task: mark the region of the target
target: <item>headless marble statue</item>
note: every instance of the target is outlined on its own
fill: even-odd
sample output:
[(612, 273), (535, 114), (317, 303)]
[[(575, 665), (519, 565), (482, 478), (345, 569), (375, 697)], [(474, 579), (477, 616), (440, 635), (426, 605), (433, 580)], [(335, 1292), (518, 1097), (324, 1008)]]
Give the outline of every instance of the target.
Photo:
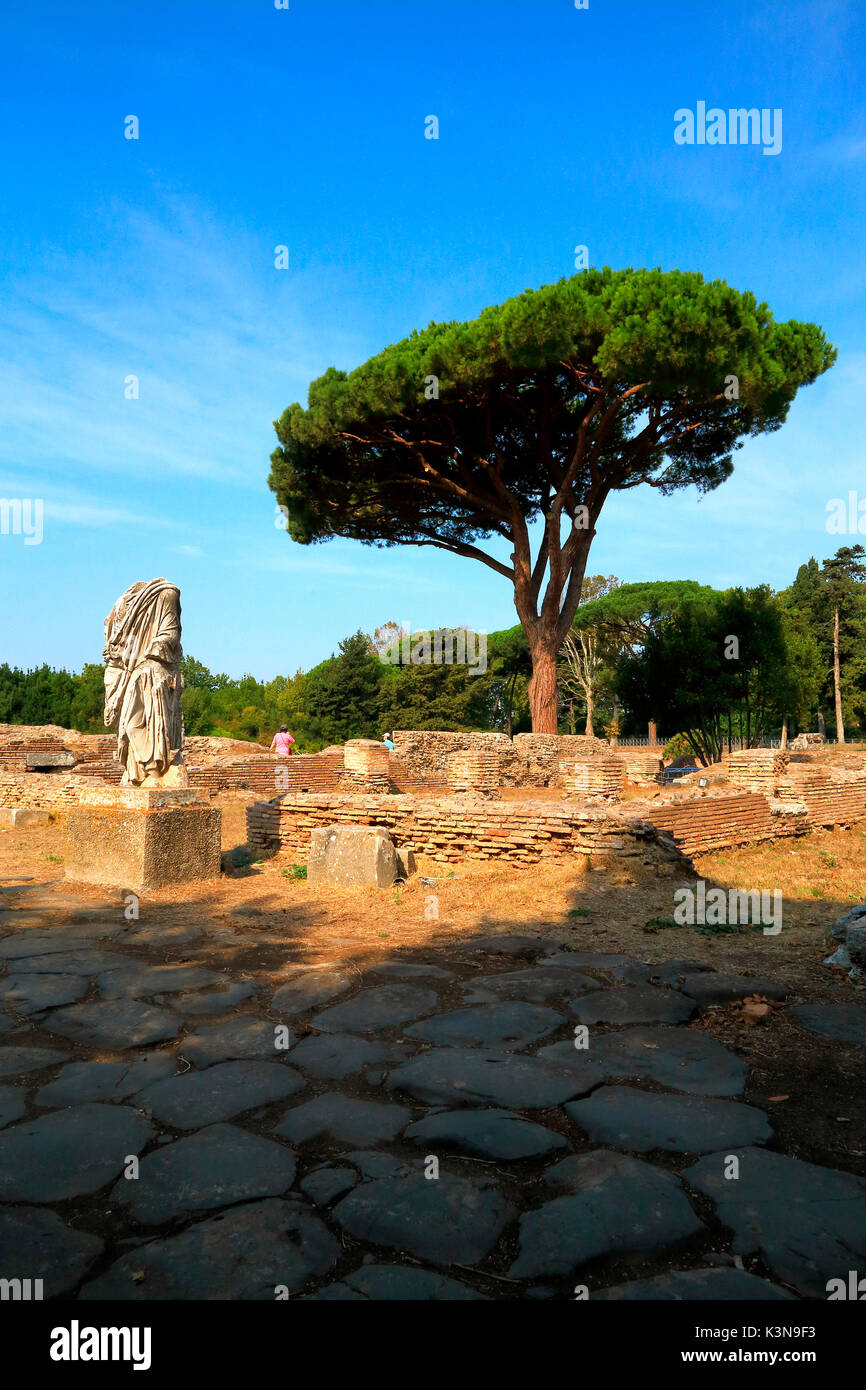
[(123, 785), (173, 788), (189, 786), (182, 755), (184, 738), (181, 693), (183, 688), (180, 597), (178, 588), (162, 578), (132, 584), (117, 601), (105, 621), (105, 699), (104, 724), (117, 729), (117, 759), (124, 765)]

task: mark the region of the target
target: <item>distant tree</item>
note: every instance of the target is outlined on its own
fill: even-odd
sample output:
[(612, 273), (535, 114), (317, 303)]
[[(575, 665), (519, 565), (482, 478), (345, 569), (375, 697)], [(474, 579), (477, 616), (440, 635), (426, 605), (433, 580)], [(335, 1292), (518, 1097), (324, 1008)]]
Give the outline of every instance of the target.
[[(350, 373), (332, 368), (310, 385), (307, 409), (294, 403), (275, 424), (279, 444), (272, 456), (270, 485), (287, 514), (289, 539), (306, 545), (343, 535), (373, 545), (411, 544), (436, 547), (480, 561), (510, 581), (533, 664), (530, 700), (535, 731), (557, 732), (557, 657), (578, 608), (592, 538), (607, 496), (645, 483), (665, 494), (693, 484), (702, 492), (713, 489), (732, 473), (732, 455), (745, 438), (780, 428), (798, 390), (832, 366), (836, 353), (815, 324), (775, 323), (767, 306), (719, 281), (708, 283), (695, 272), (594, 269), (486, 309), (474, 322), (435, 324), (388, 348)], [(501, 556), (478, 545), (490, 537), (500, 544)], [(534, 552), (530, 527), (540, 522), (540, 538)]]
[(361, 630), (340, 642), (338, 655), (314, 668), (306, 676), (304, 700), (311, 735), (326, 744), (341, 743), (352, 737), (377, 737), (379, 733), (379, 689), (382, 676), (382, 663), (370, 653), (370, 637)]

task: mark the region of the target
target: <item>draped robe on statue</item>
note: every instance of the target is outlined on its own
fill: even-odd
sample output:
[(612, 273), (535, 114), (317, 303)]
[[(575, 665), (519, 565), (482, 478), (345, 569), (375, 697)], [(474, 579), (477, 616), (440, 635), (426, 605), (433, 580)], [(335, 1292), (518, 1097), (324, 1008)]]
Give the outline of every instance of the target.
[(105, 622), (105, 724), (117, 727), (118, 759), (124, 766), (123, 784), (185, 786), (187, 782), (182, 753), (184, 735), (181, 702), (183, 679), (179, 668), (182, 658), (179, 589), (162, 578), (133, 584), (117, 601)]

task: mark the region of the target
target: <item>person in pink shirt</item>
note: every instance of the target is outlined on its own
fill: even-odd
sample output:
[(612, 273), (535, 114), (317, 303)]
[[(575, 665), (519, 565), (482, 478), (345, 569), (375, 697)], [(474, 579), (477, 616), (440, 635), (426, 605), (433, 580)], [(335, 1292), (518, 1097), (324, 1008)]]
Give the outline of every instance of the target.
[(295, 740), (288, 731), (287, 726), (283, 725), (277, 733), (275, 734), (269, 751), (274, 752), (281, 756), (288, 756), (295, 752)]

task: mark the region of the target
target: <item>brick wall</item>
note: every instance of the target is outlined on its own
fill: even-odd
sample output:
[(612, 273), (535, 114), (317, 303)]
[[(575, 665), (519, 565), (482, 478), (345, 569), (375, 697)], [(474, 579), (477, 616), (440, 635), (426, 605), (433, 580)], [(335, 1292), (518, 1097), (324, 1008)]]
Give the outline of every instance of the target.
[(519, 866), (557, 857), (655, 855), (665, 862), (682, 866), (681, 856), (660, 842), (655, 828), (641, 815), (624, 811), (618, 814), (579, 810), (566, 803), (472, 801), (464, 798), (435, 800), (404, 795), (358, 797), (296, 793), (247, 808), (248, 841), (254, 854), (286, 853), (298, 862), (306, 861), (312, 828), (342, 823), (386, 826), (397, 844), (443, 862), (502, 859)]

